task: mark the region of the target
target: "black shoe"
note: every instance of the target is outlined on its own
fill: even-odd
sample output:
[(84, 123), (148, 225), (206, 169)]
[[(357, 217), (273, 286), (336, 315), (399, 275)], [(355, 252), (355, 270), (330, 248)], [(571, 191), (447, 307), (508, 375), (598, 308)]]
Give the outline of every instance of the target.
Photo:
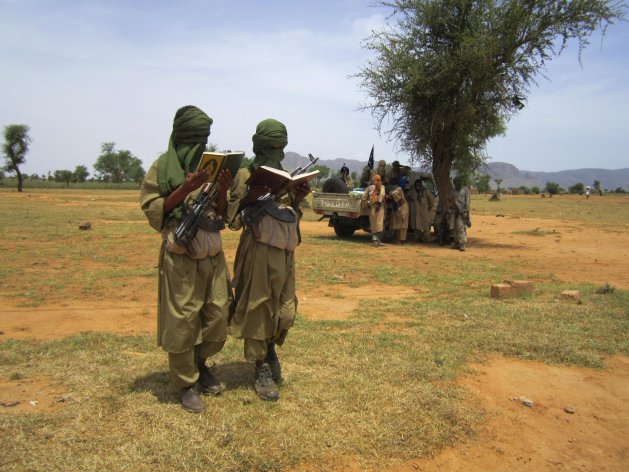
[(273, 379), (271, 370), (269, 364), (263, 363), (255, 366), (255, 370), (254, 389), (256, 393), (261, 399), (269, 401), (275, 401), (279, 399), (279, 392)]
[(206, 406), (198, 392), (197, 392), (193, 386), (182, 389), (180, 392), (179, 399), (182, 406), (186, 411), (195, 413), (199, 413), (205, 410)]
[(199, 374), (199, 378), (197, 384), (202, 393), (209, 395), (218, 395), (222, 393), (223, 389), (222, 385), (216, 377), (212, 374), (207, 366), (206, 366), (204, 361), (198, 361)]
[(283, 380), (281, 372), (281, 365), (279, 359), (275, 350), (275, 343), (270, 343), (267, 348), (267, 355), (264, 362), (268, 364), (271, 370), (273, 381), (278, 384), (282, 382)]

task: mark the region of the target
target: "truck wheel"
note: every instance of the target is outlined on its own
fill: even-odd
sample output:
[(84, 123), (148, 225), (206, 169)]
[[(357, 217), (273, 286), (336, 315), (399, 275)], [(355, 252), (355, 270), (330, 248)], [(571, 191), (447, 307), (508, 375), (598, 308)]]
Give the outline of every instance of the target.
[(334, 228), (335, 233), (338, 237), (343, 238), (348, 238), (352, 236), (354, 234), (355, 230), (353, 227), (344, 225), (335, 225)]
[(331, 177), (324, 182), (322, 186), (322, 193), (348, 193), (347, 187), (344, 181), (338, 177)]

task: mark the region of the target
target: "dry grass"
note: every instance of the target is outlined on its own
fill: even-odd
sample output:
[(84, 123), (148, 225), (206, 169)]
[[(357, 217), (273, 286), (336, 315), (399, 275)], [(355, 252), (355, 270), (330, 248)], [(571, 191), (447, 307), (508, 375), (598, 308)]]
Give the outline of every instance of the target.
[[(0, 343), (0, 379), (15, 382), (45, 378), (68, 398), (63, 407), (48, 413), (10, 414), (0, 411), (0, 432), (3, 438), (0, 470), (207, 470), (226, 471), (287, 469), (306, 464), (312, 469), (342, 468), (346, 460), (364, 467), (374, 467), (427, 456), (475, 435), (484, 413), (454, 381), (471, 361), (498, 352), (512, 357), (597, 367), (608, 354), (629, 354), (629, 293), (618, 288), (601, 296), (594, 285), (579, 285), (582, 304), (566, 303), (556, 297), (565, 286), (552, 282), (537, 285), (536, 295), (497, 302), (487, 298), (486, 283), (506, 275), (515, 276), (513, 267), (499, 267), (477, 260), (473, 266), (463, 258), (440, 259), (433, 270), (410, 274), (404, 264), (385, 263), (376, 268), (369, 262), (369, 249), (359, 243), (328, 238), (313, 238), (304, 242), (298, 258), (301, 291), (338, 283), (340, 273), (355, 287), (374, 281), (395, 285), (421, 285), (428, 290), (422, 297), (387, 297), (377, 304), (363, 300), (349, 319), (338, 321), (311, 321), (299, 317), (286, 345), (280, 351), (286, 378), (279, 403), (259, 402), (250, 387), (252, 366), (242, 361), (242, 345), (232, 339), (217, 357), (214, 370), (228, 389), (221, 397), (207, 398), (208, 411), (197, 416), (183, 412), (168, 381), (166, 355), (156, 347), (153, 337), (85, 334), (47, 342), (9, 340)], [(30, 197), (0, 192), (1, 245), (12, 248), (3, 257), (1, 295), (22, 299), (25, 304), (62, 300), (71, 293), (83, 293), (85, 297), (127, 299), (139, 291), (154, 290), (156, 253), (155, 234), (143, 223), (135, 192), (96, 192), (92, 197), (41, 192)], [(99, 218), (100, 224), (91, 232), (77, 231), (77, 221)], [(237, 233), (225, 233), (225, 246), (236, 247)], [(410, 249), (420, 258), (431, 258), (419, 249)]]

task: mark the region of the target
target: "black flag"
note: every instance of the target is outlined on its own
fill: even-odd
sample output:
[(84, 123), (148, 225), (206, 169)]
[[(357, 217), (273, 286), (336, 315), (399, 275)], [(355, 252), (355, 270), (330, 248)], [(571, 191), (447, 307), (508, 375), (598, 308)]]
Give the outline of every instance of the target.
[(372, 147), (368, 161), (367, 166), (369, 169), (373, 169), (374, 167), (374, 145), (372, 145)]

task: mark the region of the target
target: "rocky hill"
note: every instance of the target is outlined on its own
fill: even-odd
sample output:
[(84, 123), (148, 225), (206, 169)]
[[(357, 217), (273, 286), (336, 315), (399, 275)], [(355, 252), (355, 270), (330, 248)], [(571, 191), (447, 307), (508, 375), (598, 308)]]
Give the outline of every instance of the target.
[(549, 182), (555, 182), (566, 189), (580, 182), (584, 184), (593, 186), (595, 180), (600, 180), (602, 189), (614, 190), (619, 187), (629, 190), (629, 168), (618, 169), (614, 170), (595, 168), (574, 169), (555, 172), (548, 172), (520, 170), (512, 164), (501, 162), (490, 162), (480, 169), (481, 173), (490, 175), (492, 180), (491, 185), (495, 187), (494, 180), (498, 178), (504, 179), (500, 185), (504, 188), (524, 186), (530, 187), (535, 186), (542, 188)]
[[(565, 189), (580, 182), (584, 184), (593, 186), (595, 180), (599, 180), (603, 189), (614, 190), (619, 187), (629, 190), (629, 168), (618, 169), (614, 170), (595, 168), (576, 169), (551, 172), (521, 170), (511, 164), (503, 162), (490, 162), (481, 168), (480, 173), (491, 175), (491, 187), (497, 187), (493, 179), (502, 178), (501, 188), (507, 188), (525, 186), (530, 187), (537, 186), (543, 189), (548, 181), (555, 182)], [(317, 164), (329, 167), (334, 172), (338, 173), (344, 164), (352, 171), (360, 173), (367, 162), (367, 154), (364, 161), (348, 159), (319, 160)], [(309, 162), (308, 157), (294, 152), (286, 152), (286, 156), (283, 162), (284, 168), (290, 171), (296, 167), (305, 165)]]

